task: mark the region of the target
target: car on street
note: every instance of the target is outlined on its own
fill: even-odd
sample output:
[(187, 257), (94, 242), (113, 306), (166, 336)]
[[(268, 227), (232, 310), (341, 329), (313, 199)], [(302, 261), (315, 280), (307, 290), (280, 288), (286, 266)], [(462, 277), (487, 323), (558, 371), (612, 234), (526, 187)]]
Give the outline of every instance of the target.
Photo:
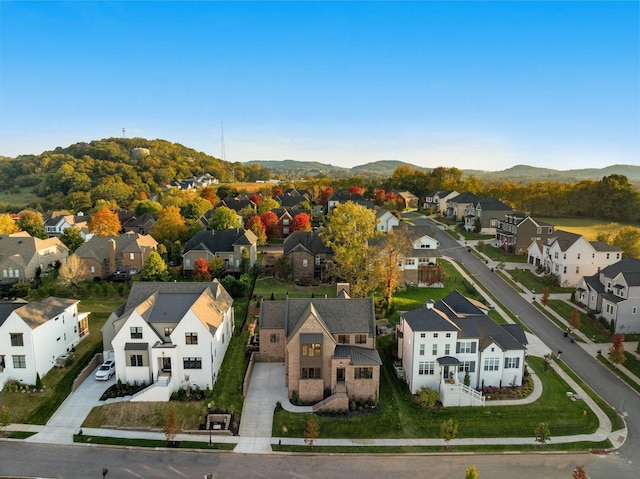
[(115, 364), (114, 360), (107, 360), (100, 366), (95, 375), (96, 380), (102, 380), (106, 381), (110, 379), (115, 373)]

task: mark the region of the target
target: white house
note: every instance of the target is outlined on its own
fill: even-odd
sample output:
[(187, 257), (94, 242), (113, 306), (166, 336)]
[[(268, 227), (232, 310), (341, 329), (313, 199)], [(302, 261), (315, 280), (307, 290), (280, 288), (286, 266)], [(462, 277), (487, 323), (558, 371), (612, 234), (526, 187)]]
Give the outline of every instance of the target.
[(602, 316), (610, 322), (613, 321), (616, 333), (640, 333), (640, 260), (632, 258), (625, 258), (601, 270), (596, 275), (581, 277), (576, 290), (576, 300)]
[(57, 358), (73, 349), (84, 335), (88, 333), (88, 313), (78, 313), (78, 300), (50, 297), (38, 302), (0, 302), (0, 390), (8, 380), (15, 380), (28, 385), (35, 385), (38, 373), (42, 379), (54, 365)]
[(444, 214), (446, 208), (446, 204), (448, 200), (453, 198), (459, 195), (458, 191), (452, 190), (437, 190), (432, 192), (425, 197), (425, 202), (422, 207), (426, 210), (430, 208), (434, 209), (438, 214)]
[[(484, 405), (484, 401), (477, 389), (487, 386), (501, 387), (510, 385), (522, 386), (527, 338), (520, 324), (501, 325), (496, 323), (487, 315), (488, 309), (479, 302), (466, 298), (456, 290), (440, 301), (427, 303), (426, 307), (401, 313), (398, 328), (398, 355), (406, 374), (406, 380), (413, 395), (422, 387), (428, 387), (439, 391), (444, 406)], [(464, 378), (469, 373), (469, 385), (465, 387)]]
[(208, 283), (158, 283), (134, 282), (127, 303), (113, 313), (102, 328), (105, 350), (112, 348), (116, 366), (116, 378), (124, 382), (148, 383), (148, 387), (134, 396), (132, 401), (167, 401), (177, 389), (197, 386), (202, 389), (211, 388), (215, 382), (233, 332), (234, 317), (231, 297), (218, 281)]
[(544, 269), (548, 273), (557, 275), (561, 286), (576, 286), (583, 276), (592, 276), (602, 269), (619, 261), (622, 257), (623, 252), (621, 249), (600, 241), (587, 241), (583, 236), (557, 229), (552, 236), (548, 237), (546, 243), (539, 240), (533, 241), (528, 249), (529, 262)]
[(403, 256), (398, 260), (398, 265), (402, 273), (402, 281), (414, 283), (418, 285), (425, 285), (440, 281), (441, 277), (439, 273), (441, 270), (436, 266), (438, 258), (441, 256), (439, 249), (440, 244), (432, 235), (434, 234), (432, 228), (428, 226), (410, 226), (403, 230), (399, 229), (403, 227), (395, 228), (394, 233), (404, 234), (408, 237), (411, 243), (411, 248), (403, 253)]
[(392, 212), (384, 208), (378, 208), (376, 212), (377, 222), (376, 227), (376, 231), (387, 233), (399, 225), (400, 221)]

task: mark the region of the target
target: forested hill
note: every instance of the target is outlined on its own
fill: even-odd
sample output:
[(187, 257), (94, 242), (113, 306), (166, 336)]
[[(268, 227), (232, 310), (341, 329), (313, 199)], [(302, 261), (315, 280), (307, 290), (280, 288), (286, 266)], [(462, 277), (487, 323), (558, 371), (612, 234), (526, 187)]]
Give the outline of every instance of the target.
[(110, 189), (114, 197), (133, 195), (138, 192), (148, 193), (158, 191), (160, 187), (176, 179), (182, 179), (206, 172), (222, 181), (229, 181), (234, 178), (244, 181), (268, 180), (270, 173), (259, 166), (227, 162), (185, 146), (160, 139), (152, 140), (141, 138), (109, 138), (88, 143), (77, 143), (68, 147), (45, 152), (39, 155), (22, 155), (14, 159), (0, 158), (0, 189), (6, 190), (16, 185), (20, 187), (32, 186), (37, 196), (46, 197), (90, 192), (93, 196), (98, 189), (98, 196), (103, 196), (101, 190)]

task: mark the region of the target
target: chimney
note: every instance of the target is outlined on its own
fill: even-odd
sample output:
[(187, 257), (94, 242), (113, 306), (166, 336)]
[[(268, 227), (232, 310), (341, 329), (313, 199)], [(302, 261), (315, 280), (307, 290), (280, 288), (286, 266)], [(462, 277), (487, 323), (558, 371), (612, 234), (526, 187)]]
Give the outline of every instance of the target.
[(349, 295), (350, 284), (348, 283), (337, 283), (337, 287), (336, 296), (339, 296), (342, 291), (345, 291), (346, 294)]
[(114, 273), (116, 270), (116, 243), (115, 239), (111, 238), (113, 239), (108, 240), (109, 268), (108, 274), (109, 273)]
[(430, 299), (426, 302), (425, 306), (428, 310), (433, 309), (434, 305), (434, 301)]

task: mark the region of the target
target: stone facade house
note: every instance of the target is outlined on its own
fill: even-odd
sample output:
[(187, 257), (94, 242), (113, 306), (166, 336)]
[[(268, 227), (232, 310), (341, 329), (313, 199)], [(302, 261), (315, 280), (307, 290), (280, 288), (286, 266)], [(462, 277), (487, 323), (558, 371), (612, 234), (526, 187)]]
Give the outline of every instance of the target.
[(119, 236), (107, 237), (95, 236), (78, 248), (75, 253), (87, 270), (87, 278), (109, 279), (113, 274), (132, 275), (140, 272), (148, 255), (152, 252), (157, 250), (157, 241), (149, 235), (143, 235), (135, 233), (124, 233)]
[(8, 287), (14, 283), (30, 281), (36, 278), (38, 271), (46, 274), (47, 270), (58, 262), (65, 264), (70, 251), (59, 239), (55, 237), (44, 240), (33, 237), (26, 232), (19, 232), (11, 235), (0, 235), (0, 286)]
[(330, 247), (326, 246), (322, 240), (318, 231), (304, 232), (292, 232), (284, 241), (283, 246), (283, 254), (288, 258), (292, 268), (292, 275), (293, 279), (304, 283), (316, 280), (324, 282), (328, 280), (327, 261), (333, 257), (333, 252)]
[(355, 299), (343, 294), (337, 298), (301, 299), (288, 298), (281, 301), (262, 301), (260, 312), (260, 347), (259, 360), (266, 362), (285, 362), (286, 384), (290, 398), (315, 403), (314, 410), (329, 409), (348, 409), (351, 398), (378, 401), (381, 359), (375, 348), (375, 310), (373, 298)]
[(640, 333), (640, 260), (633, 258), (625, 258), (602, 269), (594, 275), (581, 278), (576, 289), (576, 300), (614, 324), (616, 333)]
[[(405, 373), (405, 378), (412, 394), (416, 394), (421, 387), (429, 387), (439, 392), (443, 406), (463, 406), (484, 405), (484, 399), (476, 389), (486, 386), (500, 387), (509, 385), (522, 386), (527, 340), (522, 326), (515, 324), (497, 324), (488, 315), (488, 308), (479, 302), (466, 298), (456, 290), (441, 300), (427, 303), (425, 307), (401, 313), (398, 328), (398, 355)], [(464, 385), (464, 379), (467, 372), (469, 376), (469, 386)]]

